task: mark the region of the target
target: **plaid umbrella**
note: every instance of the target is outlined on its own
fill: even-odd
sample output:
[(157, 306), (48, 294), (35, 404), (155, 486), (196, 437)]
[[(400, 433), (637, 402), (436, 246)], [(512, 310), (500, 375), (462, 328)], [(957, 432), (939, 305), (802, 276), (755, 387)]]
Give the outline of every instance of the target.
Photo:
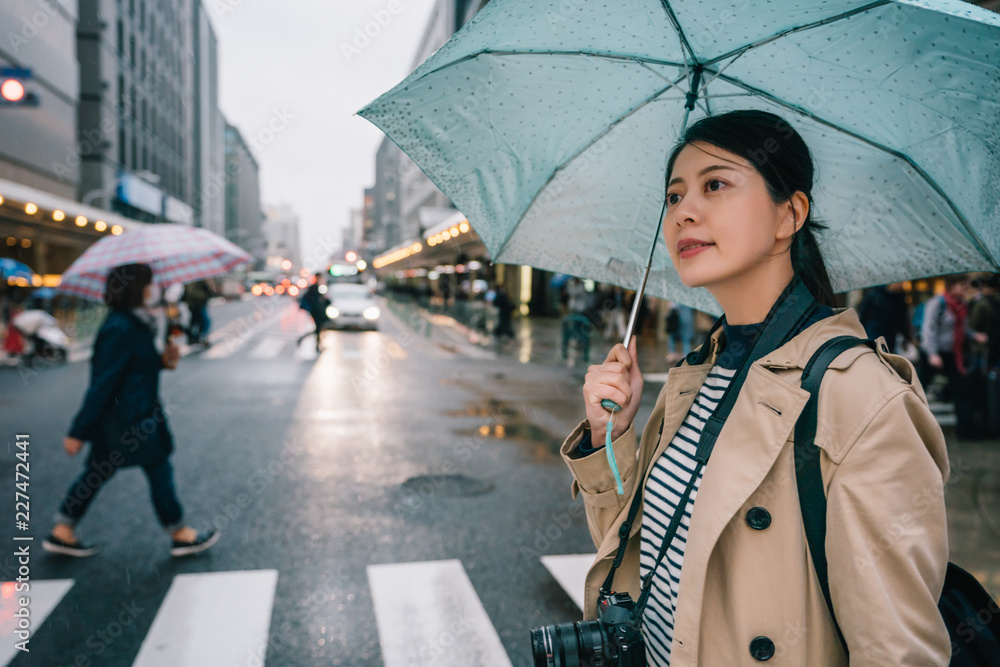
[(145, 263), (152, 267), (155, 282), (162, 286), (189, 282), (226, 274), (238, 265), (251, 261), (252, 256), (231, 242), (205, 229), (177, 224), (151, 224), (131, 229), (118, 236), (107, 236), (86, 250), (63, 274), (59, 290), (88, 298), (102, 301), (108, 274), (113, 268), (130, 263)]

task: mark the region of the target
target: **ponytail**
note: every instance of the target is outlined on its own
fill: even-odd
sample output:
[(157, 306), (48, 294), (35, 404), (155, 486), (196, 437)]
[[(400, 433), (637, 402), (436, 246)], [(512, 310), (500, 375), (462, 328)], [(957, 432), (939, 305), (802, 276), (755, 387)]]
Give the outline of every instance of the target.
[(837, 307), (836, 297), (816, 238), (816, 233), (828, 229), (825, 225), (812, 221), (808, 216), (806, 221), (797, 233), (793, 236), (791, 246), (791, 257), (793, 272), (802, 279), (805, 285), (813, 296), (820, 304), (832, 307)]

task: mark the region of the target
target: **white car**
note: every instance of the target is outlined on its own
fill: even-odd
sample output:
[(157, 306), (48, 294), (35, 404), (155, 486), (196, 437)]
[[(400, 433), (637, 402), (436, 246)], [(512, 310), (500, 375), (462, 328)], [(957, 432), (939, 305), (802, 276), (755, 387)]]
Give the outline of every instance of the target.
[(331, 302), (326, 311), (329, 318), (329, 325), (333, 328), (345, 328), (350, 327), (377, 330), (380, 310), (370, 290), (366, 285), (342, 283), (335, 283), (328, 287), (326, 295)]

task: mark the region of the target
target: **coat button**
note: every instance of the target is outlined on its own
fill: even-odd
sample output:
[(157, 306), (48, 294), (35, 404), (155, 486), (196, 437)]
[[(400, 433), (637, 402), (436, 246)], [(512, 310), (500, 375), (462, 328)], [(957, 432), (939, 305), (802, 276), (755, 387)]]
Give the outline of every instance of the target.
[(760, 636), (753, 639), (750, 645), (750, 653), (753, 658), (759, 661), (766, 661), (773, 657), (775, 650), (775, 646), (772, 640), (765, 636)]
[(764, 530), (770, 526), (771, 522), (771, 516), (767, 510), (761, 507), (753, 507), (746, 513), (746, 522), (748, 526), (756, 530)]

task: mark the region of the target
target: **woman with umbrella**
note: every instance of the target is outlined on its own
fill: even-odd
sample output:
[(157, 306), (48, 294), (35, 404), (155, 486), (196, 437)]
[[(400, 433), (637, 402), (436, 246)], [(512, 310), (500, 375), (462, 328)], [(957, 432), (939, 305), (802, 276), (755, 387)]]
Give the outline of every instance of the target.
[[(649, 665), (724, 665), (780, 656), (782, 665), (847, 665), (847, 646), (852, 663), (947, 665), (952, 646), (937, 606), (949, 558), (943, 488), (950, 471), (944, 438), (909, 362), (884, 348), (857, 347), (839, 356), (826, 375), (818, 401), (817, 444), (827, 500), (826, 554), (833, 620), (807, 548), (796, 485), (793, 428), (806, 400), (800, 382), (804, 364), (821, 344), (839, 335), (867, 337), (855, 310), (837, 306), (817, 240), (818, 225), (812, 214), (813, 168), (811, 153), (799, 134), (780, 117), (761, 111), (735, 111), (705, 118), (690, 127), (668, 159), (663, 231), (671, 258), (685, 287), (707, 287), (725, 312), (705, 344), (673, 369), (638, 443), (635, 420), (644, 385), (634, 343), (613, 348), (604, 363), (590, 367), (583, 388), (587, 417), (563, 444), (562, 453), (575, 477), (574, 492), (583, 496), (598, 555), (587, 577), (585, 615), (594, 618), (597, 597), (620, 543), (619, 529), (636, 493), (642, 493), (641, 519), (632, 526), (613, 588), (637, 596), (644, 580), (651, 583), (642, 626)], [(804, 287), (819, 305), (793, 326), (784, 343), (758, 361), (747, 363), (750, 351), (776, 321), (774, 314)], [(708, 422), (746, 363), (748, 369), (706, 465), (696, 461)], [(609, 441), (625, 490), (618, 489), (602, 446)], [(602, 401), (615, 401), (621, 408), (610, 422)], [(680, 521), (669, 539), (666, 528), (680, 512)]]
[(44, 549), (49, 552), (78, 557), (90, 556), (98, 550), (79, 541), (74, 529), (103, 485), (122, 467), (141, 466), (149, 482), (153, 504), (159, 521), (172, 538), (171, 556), (183, 556), (198, 553), (211, 547), (220, 537), (215, 530), (197, 531), (183, 522), (183, 512), (176, 493), (170, 456), (173, 450), (173, 440), (158, 393), (160, 370), (176, 368), (179, 355), (177, 347), (170, 344), (161, 356), (154, 344), (154, 321), (144, 306), (152, 301), (153, 273), (149, 265), (140, 263), (120, 266), (111, 271), (106, 281), (105, 300), (110, 312), (98, 333), (94, 346), (90, 384), (81, 407), (64, 441), (66, 452), (73, 457), (81, 450), (85, 441), (92, 442), (84, 469), (70, 486), (61, 504), (52, 534), (42, 542)]

